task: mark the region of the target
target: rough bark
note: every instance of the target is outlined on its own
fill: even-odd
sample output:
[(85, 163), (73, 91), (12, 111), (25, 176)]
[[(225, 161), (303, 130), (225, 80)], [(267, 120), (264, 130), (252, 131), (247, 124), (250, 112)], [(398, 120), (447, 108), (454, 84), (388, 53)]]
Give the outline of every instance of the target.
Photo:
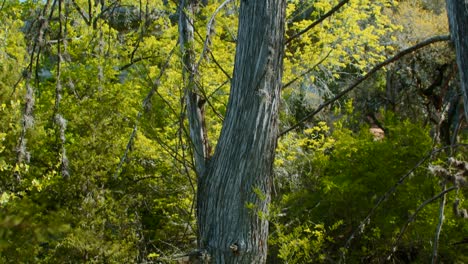
[(278, 132), (278, 112), (280, 97), (284, 35), (285, 0), (242, 0), (240, 9), (238, 43), (236, 51), (235, 66), (227, 112), (218, 144), (203, 176), (199, 178), (198, 186), (197, 215), (199, 226), (200, 248), (207, 251), (212, 263), (265, 263), (267, 252), (268, 224), (267, 218), (271, 184), (272, 166)]
[(190, 137), (193, 148), (196, 172), (200, 177), (205, 171), (205, 164), (209, 154), (209, 145), (206, 132), (204, 106), (205, 101), (202, 97), (196, 82), (197, 73), (196, 71), (194, 45), (194, 24), (193, 17), (195, 14), (198, 3), (198, 0), (180, 0), (179, 5), (179, 39), (183, 62), (184, 67), (183, 71), (186, 94), (187, 115), (189, 123)]
[(464, 106), (465, 117), (468, 121), (468, 0), (447, 0), (447, 12), (449, 21), (451, 36), (453, 42), (455, 46), (456, 52), (457, 61), (460, 77), (461, 83), (461, 87), (464, 98)]

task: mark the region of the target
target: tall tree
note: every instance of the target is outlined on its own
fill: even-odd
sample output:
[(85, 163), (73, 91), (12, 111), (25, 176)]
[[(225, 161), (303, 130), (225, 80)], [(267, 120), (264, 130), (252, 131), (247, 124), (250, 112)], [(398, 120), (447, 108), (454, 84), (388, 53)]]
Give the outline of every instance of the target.
[(283, 60), (284, 27), (286, 0), (277, 0), (241, 1), (234, 74), (231, 85), (231, 92), (226, 115), (220, 137), (213, 156), (208, 160), (206, 148), (206, 137), (203, 131), (203, 115), (194, 78), (196, 69), (190, 56), (193, 38), (193, 22), (190, 18), (198, 1), (182, 0), (180, 4), (181, 10), (179, 27), (185, 70), (188, 74), (187, 109), (193, 112), (188, 114), (197, 172), (199, 176), (198, 182), (197, 212), (199, 231), (199, 248), (207, 252), (213, 263), (265, 263), (267, 254), (268, 223), (267, 219), (271, 185), (272, 167), (278, 132), (278, 120)]
[(451, 36), (453, 42), (455, 46), (457, 58), (457, 62), (460, 76), (462, 92), (464, 97), (465, 113), (465, 118), (468, 119), (468, 1), (464, 0), (447, 0), (447, 10), (449, 21)]

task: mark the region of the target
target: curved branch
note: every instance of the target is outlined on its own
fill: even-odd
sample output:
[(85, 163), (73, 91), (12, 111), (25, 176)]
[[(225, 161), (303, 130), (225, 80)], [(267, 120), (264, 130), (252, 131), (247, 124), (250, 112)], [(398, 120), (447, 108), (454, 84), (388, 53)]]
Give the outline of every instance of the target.
[(437, 42), (450, 41), (450, 35), (445, 35), (443, 36), (436, 36), (428, 39), (417, 44), (402, 51), (390, 58), (378, 64), (367, 73), (353, 82), (352, 84), (345, 89), (339, 93), (333, 98), (320, 105), (316, 110), (309, 114), (294, 125), (283, 131), (278, 135), (281, 137), (291, 131), (300, 126), (300, 125), (314, 117), (317, 114), (326, 107), (333, 103), (354, 89), (360, 84), (371, 76), (379, 70), (387, 65), (392, 63), (398, 60), (402, 57), (426, 46)]

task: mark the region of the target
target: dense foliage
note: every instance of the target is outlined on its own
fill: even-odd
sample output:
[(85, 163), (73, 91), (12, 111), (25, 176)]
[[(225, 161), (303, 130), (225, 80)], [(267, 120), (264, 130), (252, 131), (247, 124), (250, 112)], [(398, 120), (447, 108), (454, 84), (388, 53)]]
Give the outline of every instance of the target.
[[(187, 129), (183, 65), (178, 45), (177, 13), (181, 11), (175, 1), (8, 0), (1, 3), (0, 11), (0, 263), (128, 263), (173, 262), (196, 247), (197, 232), (194, 205), (197, 181), (193, 166), (193, 155)], [(267, 216), (271, 222), (269, 259), (273, 263), (334, 263), (341, 260), (351, 263), (392, 261), (396, 263), (429, 262), (432, 257), (441, 208), (447, 206), (438, 244), (438, 259), (445, 263), (468, 263), (467, 244), (456, 244), (468, 236), (468, 222), (465, 207), (466, 186), (460, 182), (468, 172), (451, 161), (465, 162), (467, 138), (453, 50), (447, 43), (439, 43), (414, 53), (378, 72), (347, 96), (279, 138), (276, 160), (271, 213)], [(428, 37), (448, 33), (443, 1), (415, 1), (365, 0), (351, 1), (336, 13), (305, 33), (300, 32), (336, 5), (339, 0), (289, 0), (287, 28), (281, 127), (286, 129), (300, 121), (320, 104), (333, 97), (356, 78), (368, 72), (374, 65), (397, 52)], [(220, 10), (216, 10), (223, 1), (203, 1), (195, 20), (198, 76), (197, 81), (206, 102), (206, 124), (211, 145), (215, 145), (226, 109), (237, 34), (238, 1), (230, 1)], [(451, 191), (418, 210), (421, 204), (451, 187)], [(377, 127), (385, 134), (382, 139), (369, 131)], [(462, 178), (440, 176), (441, 169)]]

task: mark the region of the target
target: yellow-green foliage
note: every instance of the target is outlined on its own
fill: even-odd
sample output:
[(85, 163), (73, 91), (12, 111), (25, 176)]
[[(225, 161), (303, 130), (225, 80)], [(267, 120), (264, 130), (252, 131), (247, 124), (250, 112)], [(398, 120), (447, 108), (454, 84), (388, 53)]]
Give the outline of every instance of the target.
[[(341, 249), (351, 234), (385, 192), (389, 190), (404, 175), (428, 154), (432, 145), (432, 141), (426, 128), (420, 124), (397, 120), (393, 114), (386, 113), (384, 123), (388, 130), (385, 139), (375, 142), (366, 125), (356, 133), (348, 130), (343, 122), (335, 123), (331, 133), (324, 122), (304, 131), (304, 137), (294, 139), (290, 136), (283, 138), (279, 144), (276, 166), (278, 196), (274, 207), (273, 222), (275, 228), (271, 238), (272, 251), (281, 259), (290, 263), (338, 261), (341, 255)], [(373, 215), (370, 222), (366, 223), (364, 232), (358, 234), (348, 252), (347, 261), (354, 262), (365, 258), (372, 262), (387, 254), (390, 249), (388, 242), (394, 239), (408, 218), (400, 215), (410, 215), (419, 205), (440, 191), (437, 178), (427, 174), (427, 162), (412, 173), (398, 189)], [(398, 244), (402, 252), (419, 252), (412, 260), (424, 262), (428, 260), (432, 249), (430, 242), (437, 224), (438, 202), (426, 207), (417, 218), (417, 223), (411, 226)], [(455, 217), (452, 212), (447, 212), (442, 240), (447, 241), (455, 238), (458, 229), (466, 229), (466, 221)], [(453, 248), (447, 243), (439, 248), (441, 256), (452, 261), (463, 260), (463, 257), (457, 257), (458, 248)], [(452, 202), (455, 196), (451, 194), (448, 198)]]
[[(31, 153), (31, 163), (16, 163), (16, 144), (21, 133), (22, 106), (25, 90), (23, 81), (14, 86), (29, 63), (24, 36), (20, 31), (24, 18), (5, 15), (21, 13), (32, 15), (26, 19), (36, 19), (34, 10), (42, 8), (40, 3), (30, 6), (25, 4), (18, 8), (7, 3), (2, 11), (2, 46), (0, 57), (0, 66), (5, 69), (0, 76), (1, 120), (0, 133), (0, 177), (1, 181), (0, 248), (1, 261), (57, 263), (70, 261), (128, 263), (147, 258), (143, 251), (174, 250), (167, 244), (190, 247), (194, 232), (180, 227), (184, 224), (189, 224), (194, 220), (190, 210), (194, 191), (187, 180), (194, 176), (185, 174), (184, 167), (173, 156), (181, 160), (182, 152), (188, 157), (186, 135), (181, 132), (181, 140), (177, 137), (180, 114), (180, 99), (183, 95), (177, 54), (173, 55), (168, 70), (161, 78), (162, 85), (145, 110), (141, 104), (155, 84), (167, 58), (177, 43), (177, 26), (172, 24), (166, 14), (152, 20), (145, 35), (138, 30), (125, 33), (119, 32), (108, 24), (106, 20), (99, 18), (100, 6), (91, 6), (95, 26), (87, 24), (74, 7), (69, 8), (66, 32), (67, 43), (61, 45), (61, 53), (64, 59), (61, 64), (61, 80), (62, 88), (59, 112), (67, 122), (65, 147), (69, 162), (69, 177), (63, 178), (57, 130), (53, 121), (57, 70), (57, 45), (51, 45), (36, 53), (38, 64), (33, 64), (31, 85), (35, 88), (34, 126), (26, 135), (28, 149)], [(135, 124), (139, 130), (130, 144), (131, 148), (120, 170), (118, 166), (127, 146)], [(59, 28), (56, 19), (50, 22), (50, 34), (45, 36), (51, 42)], [(161, 1), (155, 1), (151, 7), (166, 12), (175, 6), (163, 6)], [(49, 73), (47, 78), (35, 79), (35, 70)], [(76, 1), (84, 10), (88, 12), (87, 1)], [(16, 183), (15, 174), (21, 174), (21, 181)]]
[[(301, 112), (310, 111), (344, 88), (349, 80), (365, 73), (378, 63), (384, 60), (395, 48), (393, 35), (400, 27), (391, 20), (392, 15), (391, 11), (398, 4), (394, 1), (383, 0), (375, 1), (360, 0), (347, 3), (337, 12), (310, 30), (289, 42), (286, 47), (283, 84), (295, 81), (283, 91), (284, 107), (297, 121), (303, 117)], [(288, 8), (287, 31), (286, 39), (290, 38), (310, 25), (340, 2), (326, 0), (302, 1), (290, 1)], [(281, 118), (285, 122), (295, 122), (290, 114), (287, 118)]]
[[(140, 14), (138, 0), (105, 1), (105, 8), (97, 1), (50, 1), (49, 9), (41, 16), (46, 1), (15, 1), (1, 3), (0, 22), (0, 263), (138, 263), (166, 261), (174, 254), (196, 248), (195, 200), (196, 182), (187, 127), (182, 55), (178, 46), (177, 1), (143, 0)], [(374, 142), (366, 127), (353, 127), (357, 133), (347, 129), (348, 122), (311, 122), (279, 139), (275, 165), (275, 196), (271, 216), (260, 215), (273, 221), (272, 252), (290, 263), (334, 261), (343, 239), (381, 193), (431, 146), (426, 130), (419, 125), (388, 119), (389, 135), (381, 142)], [(340, 90), (349, 77), (364, 74), (396, 47), (413, 42), (411, 31), (417, 39), (427, 36), (423, 32), (441, 33), (446, 30), (441, 17), (427, 13), (411, 2), (402, 2), (398, 8), (389, 0), (358, 0), (349, 2), (342, 9), (287, 45), (283, 81), (287, 83), (308, 70), (290, 87), (283, 90), (284, 102), (280, 120), (285, 124), (299, 120), (311, 108)], [(208, 22), (221, 1), (209, 1), (194, 14), (195, 38), (193, 45), (197, 70), (195, 80), (202, 97), (208, 98), (205, 108), (209, 142), (215, 147), (226, 111), (237, 38), (238, 1), (232, 1), (217, 14), (206, 38)], [(401, 207), (390, 207), (388, 215), (379, 215), (355, 252), (360, 256), (385, 252), (405, 214), (435, 188), (435, 179), (424, 179), (424, 171), (418, 171), (411, 185), (401, 194)], [(292, 0), (288, 2), (287, 39), (306, 27), (337, 4), (339, 0)], [(403, 239), (405, 243), (428, 234), (426, 228), (433, 227), (435, 206), (423, 213), (421, 224)], [(32, 115), (35, 124), (24, 130), (23, 117), (26, 101), (35, 101)], [(31, 155), (29, 162), (18, 162), (18, 148), (21, 137)], [(344, 103), (343, 120), (353, 120), (353, 100)], [(41, 18), (48, 20), (41, 45), (36, 45)], [(129, 15), (110, 17), (103, 13), (128, 7)], [(467, 228), (450, 217), (445, 227), (452, 234), (456, 227)], [(60, 27), (57, 6), (62, 2), (62, 40), (58, 40)], [(33, 90), (25, 99), (27, 82)], [(268, 196), (253, 188), (261, 199)], [(63, 159), (69, 160), (65, 174)], [(58, 126), (57, 113), (64, 119)], [(383, 78), (379, 78), (379, 87), (384, 87)], [(62, 58), (58, 69), (58, 51)], [(310, 69), (325, 57), (323, 63)]]
[(399, 27), (399, 33), (395, 35), (393, 45), (399, 45), (403, 47), (407, 47), (427, 38), (437, 35), (441, 35), (448, 34), (448, 21), (446, 13), (442, 12), (438, 14), (424, 9), (420, 1), (410, 0), (405, 1), (401, 1), (395, 11), (386, 11), (387, 15), (391, 17), (391, 22)]
[[(340, 69), (353, 67), (361, 72), (365, 72), (369, 67), (382, 60), (385, 56), (385, 52), (393, 48), (389, 45), (381, 42), (397, 28), (391, 22), (389, 16), (384, 12), (394, 1), (382, 0), (376, 1), (360, 0), (358, 1), (351, 1), (338, 12), (295, 40), (288, 45), (286, 54), (284, 82), (286, 83), (295, 76), (311, 68), (326, 56), (327, 58), (321, 65), (321, 70), (325, 70), (328, 78), (340, 78)], [(339, 1), (320, 0), (307, 2), (296, 0), (289, 3), (288, 7), (289, 21), (287, 30), (289, 37), (306, 27), (337, 4)], [(294, 21), (294, 15), (310, 8), (311, 12), (307, 19)], [(315, 83), (315, 75), (310, 75), (310, 82)]]
[(334, 242), (334, 239), (328, 233), (337, 230), (344, 221), (339, 221), (333, 225), (327, 228), (322, 224), (314, 223), (310, 221), (306, 221), (292, 230), (283, 231), (281, 226), (276, 225), (275, 234), (276, 239), (271, 240), (271, 244), (279, 246), (278, 257), (287, 263), (326, 263), (328, 258), (325, 249), (327, 243)]

